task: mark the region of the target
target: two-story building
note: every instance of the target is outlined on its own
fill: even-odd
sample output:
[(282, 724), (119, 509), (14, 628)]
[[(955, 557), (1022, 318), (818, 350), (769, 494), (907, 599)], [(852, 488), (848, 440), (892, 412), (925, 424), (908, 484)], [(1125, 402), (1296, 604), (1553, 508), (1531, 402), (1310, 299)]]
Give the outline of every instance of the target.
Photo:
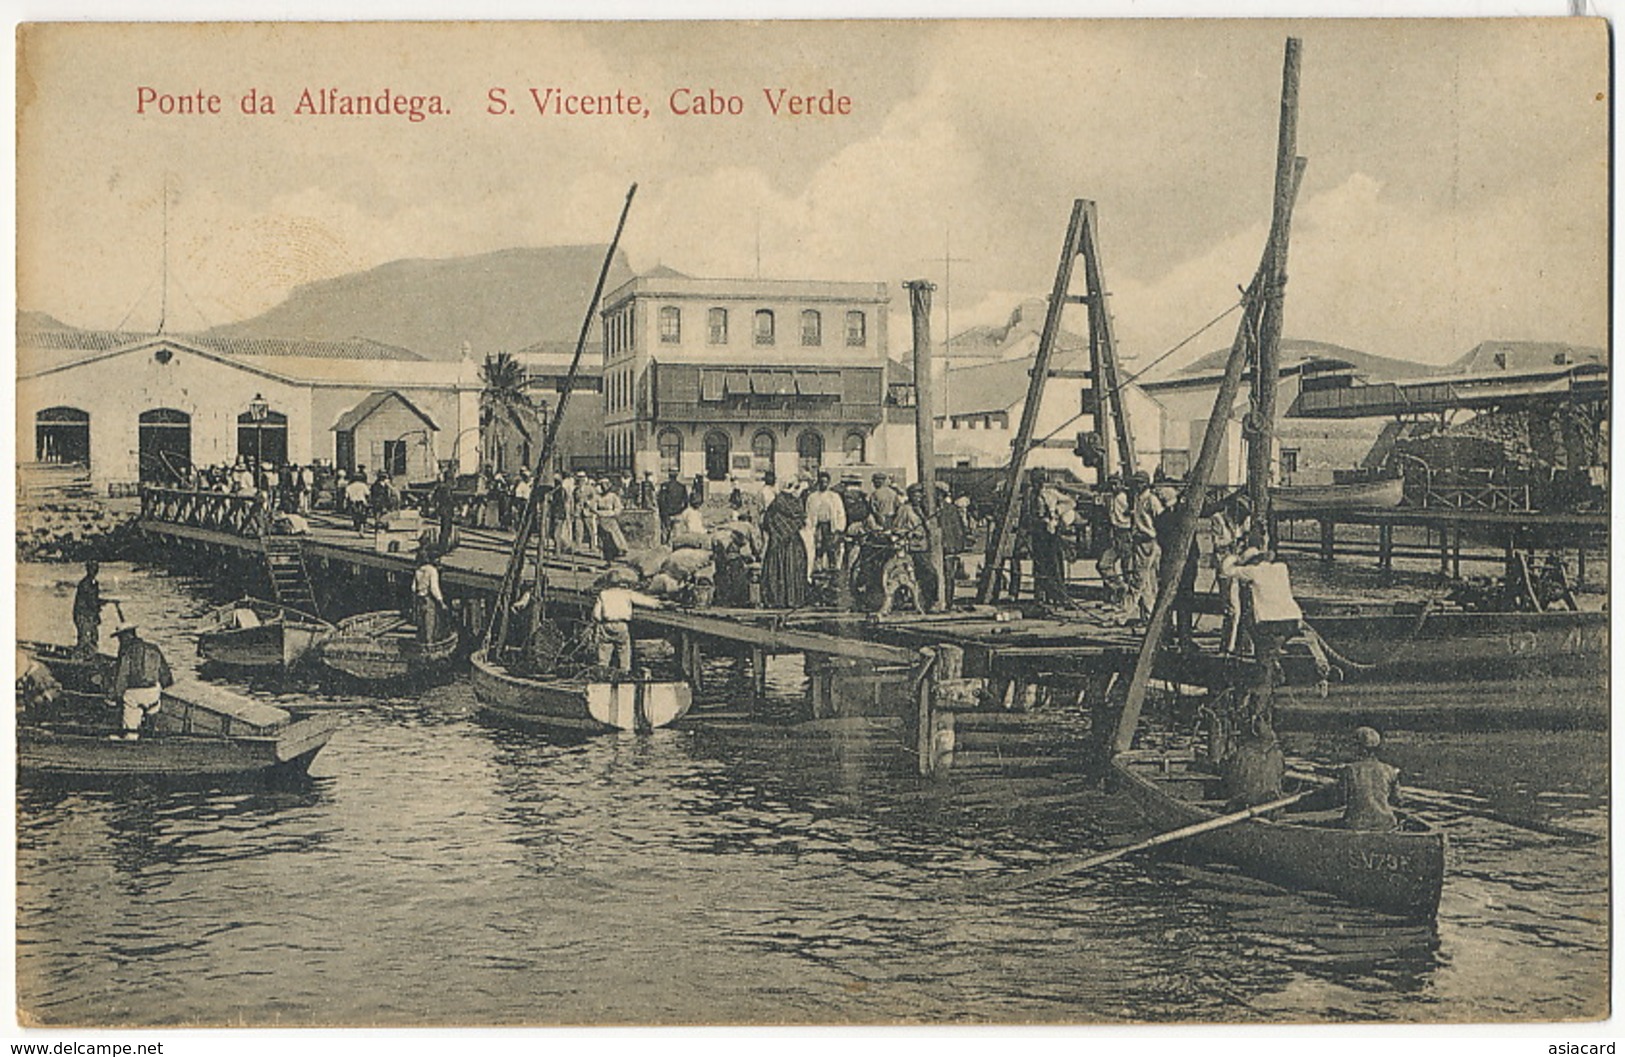
[(663, 269), (625, 282), (606, 298), (602, 312), (605, 453), (610, 464), (640, 474), (675, 469), (686, 479), (700, 473), (712, 480), (758, 477), (770, 468), (782, 478), (829, 468), (881, 464), (887, 460), (881, 428), (886, 418), (888, 292), (885, 284), (807, 280), (701, 279)]

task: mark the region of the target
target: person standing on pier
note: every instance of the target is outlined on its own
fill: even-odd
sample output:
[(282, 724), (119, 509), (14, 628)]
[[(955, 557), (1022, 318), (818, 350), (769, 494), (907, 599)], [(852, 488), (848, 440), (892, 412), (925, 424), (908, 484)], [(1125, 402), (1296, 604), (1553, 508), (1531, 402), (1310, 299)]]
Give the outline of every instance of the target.
[(439, 526), (437, 544), (440, 553), (447, 554), (456, 546), (454, 521), (455, 503), (454, 489), (455, 471), (449, 464), (443, 470), (433, 489), (432, 499)]
[(521, 468), (512, 490), (512, 516), (516, 515), (521, 517), (528, 504), (533, 491), (533, 486), (528, 469)]
[(420, 552), (419, 564), (413, 575), (412, 587), (417, 639), (421, 644), (437, 641), (441, 636), (442, 618), (446, 605), (441, 589), (440, 572), (437, 563), (439, 555), (436, 549), (425, 546)]
[(1128, 592), (1128, 581), (1132, 556), (1131, 506), (1122, 476), (1118, 474), (1110, 474), (1106, 482), (1106, 540), (1096, 564), (1109, 604), (1114, 607), (1123, 608)]
[(892, 487), (886, 474), (876, 472), (872, 477), (873, 489), (869, 497), (870, 515), (870, 528), (874, 531), (890, 531), (902, 505), (902, 496)]
[(690, 491), (678, 478), (678, 470), (674, 467), (668, 470), (666, 481), (661, 484), (656, 494), (656, 507), (660, 518), (661, 540), (662, 545), (670, 545), (674, 524), (689, 505)]
[(175, 682), (166, 659), (159, 647), (140, 638), (134, 624), (123, 623), (114, 631), (120, 646), (111, 692), (114, 699), (121, 707), (122, 734), (112, 738), (132, 741), (138, 739), (140, 726), (146, 717), (159, 711), (163, 690)]
[(584, 472), (578, 471), (576, 478), (576, 546), (592, 548), (598, 542), (597, 509), (596, 502), (599, 494), (597, 486)]
[(613, 488), (607, 479), (600, 482), (600, 493), (594, 501), (601, 552), (606, 562), (614, 562), (627, 552), (627, 542), (619, 520), (624, 510), (624, 502), (621, 495)]
[(1343, 824), (1346, 828), (1367, 831), (1388, 832), (1400, 828), (1392, 805), (1399, 800), (1399, 769), (1378, 759), (1377, 752), (1382, 743), (1381, 734), (1371, 727), (1361, 726), (1354, 731), (1355, 745), (1355, 759), (1345, 767), (1339, 775), (1338, 788), (1345, 807)]
[(102, 597), (99, 579), (99, 562), (91, 558), (84, 563), (85, 574), (78, 583), (75, 590), (72, 612), (76, 633), (75, 654), (88, 657), (95, 655), (99, 647), (99, 632), (101, 620), (101, 609), (111, 601)]
[(639, 509), (649, 510), (654, 509), (657, 490), (652, 471), (645, 471), (642, 480), (637, 486), (636, 505)]
[(344, 498), (358, 536), (364, 534), (369, 514), (369, 492), (364, 473), (358, 472), (350, 478), (344, 489)]
[(812, 489), (808, 492), (805, 502), (808, 521), (814, 532), (815, 567), (830, 570), (838, 569), (840, 543), (846, 528), (845, 504), (841, 496), (830, 488), (831, 476), (828, 472), (820, 472)]
[(900, 544), (909, 559), (921, 597), (917, 601), (920, 609), (927, 610), (933, 607), (941, 587), (939, 571), (933, 568), (930, 560), (927, 522), (924, 513), (924, 488), (918, 483), (907, 486), (904, 503), (894, 524), (894, 531), (900, 539)]
[(1126, 616), (1131, 622), (1148, 623), (1156, 602), (1161, 554), (1156, 532), (1156, 518), (1162, 511), (1162, 506), (1147, 474), (1141, 471), (1134, 473), (1133, 481), (1136, 491), (1133, 501), (1131, 520), (1134, 582)]
[(800, 608), (805, 602), (808, 583), (805, 546), (801, 534), (805, 519), (804, 507), (800, 499), (785, 490), (777, 494), (763, 515), (763, 529), (766, 539), (761, 578), (762, 603), (769, 608)]

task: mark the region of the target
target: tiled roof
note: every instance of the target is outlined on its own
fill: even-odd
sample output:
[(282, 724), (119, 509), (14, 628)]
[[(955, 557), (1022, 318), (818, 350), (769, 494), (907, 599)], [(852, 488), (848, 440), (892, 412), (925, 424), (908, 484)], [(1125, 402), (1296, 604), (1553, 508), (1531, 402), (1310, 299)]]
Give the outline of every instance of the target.
[(344, 413), (331, 429), (343, 433), (352, 430), (391, 398), (398, 400), (425, 423), (430, 430), (438, 431), (438, 427), (429, 416), (399, 392), (392, 390), (372, 392), (350, 410)]
[[(361, 338), (338, 341), (326, 341), (280, 338), (173, 335), (178, 339), (219, 353), (236, 356), (291, 356), (328, 359), (424, 361), (426, 357), (407, 349)], [(19, 329), (16, 342), (21, 349), (103, 352), (152, 338), (152, 334), (122, 331), (84, 330), (70, 328), (61, 330)]]

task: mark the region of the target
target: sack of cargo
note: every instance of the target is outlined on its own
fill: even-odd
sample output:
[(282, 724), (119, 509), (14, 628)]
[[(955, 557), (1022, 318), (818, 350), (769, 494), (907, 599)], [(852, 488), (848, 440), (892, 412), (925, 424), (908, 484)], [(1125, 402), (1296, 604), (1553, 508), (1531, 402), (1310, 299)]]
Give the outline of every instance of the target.
[(711, 564), (712, 560), (711, 552), (708, 548), (691, 547), (674, 550), (664, 563), (661, 570), (682, 581), (688, 580), (701, 568)]
[(660, 572), (651, 577), (646, 586), (648, 593), (657, 597), (669, 597), (678, 593), (681, 589), (682, 585), (676, 578), (664, 572)]
[(702, 549), (710, 546), (710, 541), (707, 535), (682, 529), (674, 529), (671, 539), (671, 546), (673, 550), (692, 549)]
[(672, 553), (670, 549), (664, 546), (634, 550), (624, 560), (637, 567), (642, 577), (650, 577), (661, 571), (666, 561)]

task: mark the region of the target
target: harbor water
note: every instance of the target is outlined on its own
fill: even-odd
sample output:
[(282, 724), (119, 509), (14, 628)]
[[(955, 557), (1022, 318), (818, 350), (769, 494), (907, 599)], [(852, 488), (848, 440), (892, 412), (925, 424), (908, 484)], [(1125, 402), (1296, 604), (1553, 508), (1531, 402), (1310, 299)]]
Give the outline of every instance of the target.
[[(1472, 816), (1430, 815), (1450, 835), (1450, 858), (1437, 926), (1403, 925), (1317, 896), (1285, 892), (1225, 870), (1139, 856), (1025, 890), (968, 892), (962, 880), (1014, 874), (1145, 832), (1131, 808), (1078, 777), (956, 776), (932, 784), (912, 775), (894, 733), (877, 722), (749, 723), (562, 742), (483, 720), (461, 678), (407, 697), (347, 696), (316, 684), (247, 690), (283, 706), (343, 709), (346, 721), (301, 783), (183, 790), (139, 782), (101, 789), (25, 781), (18, 792), (18, 1001), (25, 1022), (41, 1025), (498, 1025), (526, 1023), (1406, 1021), (1580, 1020), (1608, 1015), (1608, 843), (1573, 844)], [(1432, 787), (1478, 795), (1505, 813), (1602, 833), (1608, 828), (1608, 736), (1600, 731), (1428, 734), (1395, 731), (1387, 756)], [(122, 563), (103, 567), (104, 588), (181, 669), (195, 664), (194, 620), (223, 598), (201, 579)], [(19, 567), (19, 634), (68, 642), (73, 565)], [(802, 695), (800, 659), (779, 658), (768, 673), (777, 716), (792, 716)], [(1338, 758), (1333, 741), (1298, 734), (1288, 747), (1320, 761)], [(711, 699), (728, 693), (724, 660), (707, 683)]]

